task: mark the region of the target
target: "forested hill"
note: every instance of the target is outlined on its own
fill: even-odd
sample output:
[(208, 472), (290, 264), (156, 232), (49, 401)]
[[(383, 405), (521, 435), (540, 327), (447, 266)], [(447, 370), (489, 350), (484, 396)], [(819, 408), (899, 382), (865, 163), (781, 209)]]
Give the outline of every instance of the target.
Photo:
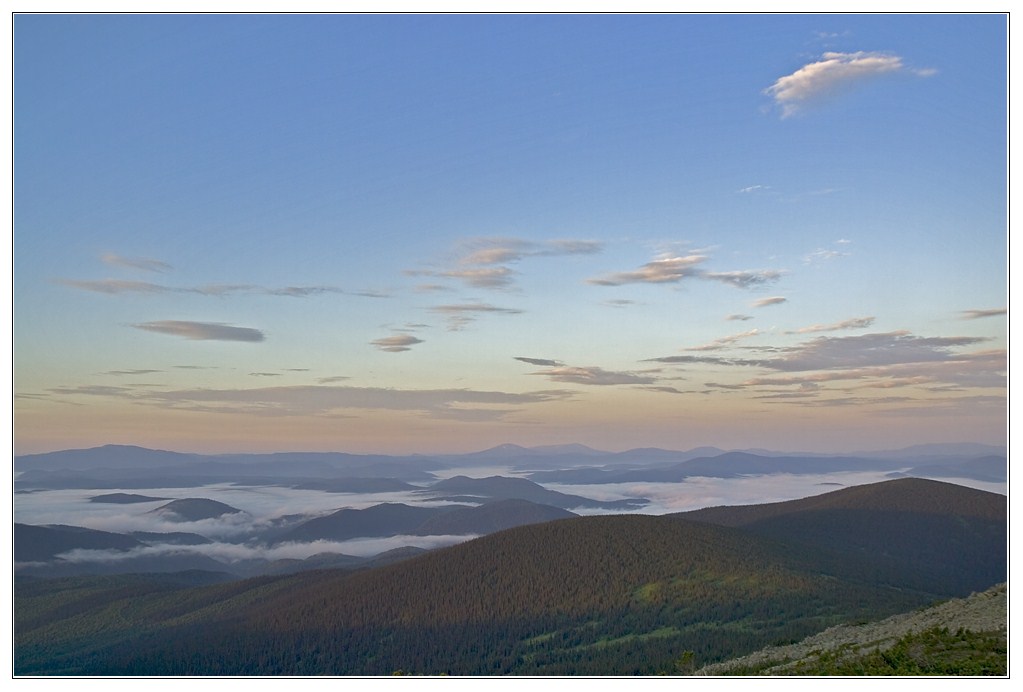
[(831, 554), (858, 556), (862, 572), (875, 580), (892, 580), (926, 589), (939, 587), (949, 592), (963, 594), (984, 589), (997, 582), (1007, 569), (1007, 496), (943, 482), (912, 478), (901, 479), (848, 488), (804, 499), (760, 505), (707, 508), (672, 516), (689, 521), (696, 520), (731, 527), (802, 546), (822, 559)]
[[(571, 518), (511, 529), (395, 564), (360, 572), (323, 571), (192, 588), (157, 586), (140, 576), (15, 583), (15, 672), (21, 674), (156, 675), (313, 675), (461, 674), (622, 675), (676, 672), (680, 656), (695, 667), (749, 653), (769, 644), (789, 643), (842, 622), (876, 619), (962, 593), (950, 589), (943, 575), (928, 582), (915, 560), (886, 562), (883, 584), (859, 569), (863, 551), (836, 541), (821, 560), (807, 542), (680, 518), (633, 515)], [(1000, 556), (962, 556), (944, 546), (941, 557), (958, 570), (1003, 571), (992, 583), (1006, 580)], [(869, 489), (846, 509), (876, 506), (883, 484)], [(954, 544), (970, 533), (959, 535), (953, 521), (945, 540)], [(888, 536), (899, 533), (901, 524), (885, 525)]]

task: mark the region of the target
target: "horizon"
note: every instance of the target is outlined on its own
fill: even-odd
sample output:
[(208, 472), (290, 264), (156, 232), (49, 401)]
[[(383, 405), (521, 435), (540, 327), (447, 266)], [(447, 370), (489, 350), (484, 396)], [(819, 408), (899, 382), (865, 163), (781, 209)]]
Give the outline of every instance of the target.
[[(804, 449), (789, 449), (758, 447), (728, 448), (715, 445), (701, 445), (680, 449), (646, 446), (615, 450), (596, 448), (580, 443), (569, 443), (526, 446), (508, 442), (485, 448), (461, 452), (443, 451), (426, 451), (403, 454), (376, 452), (355, 452), (342, 449), (327, 450), (285, 449), (258, 451), (206, 452), (183, 449), (157, 448), (138, 445), (111, 443), (89, 447), (55, 449), (14, 455), (14, 458), (59, 453), (101, 450), (110, 447), (141, 449), (147, 451), (165, 452), (200, 456), (263, 455), (286, 454), (340, 454), (354, 456), (392, 456), (396, 457), (435, 456), (472, 456), (509, 448), (521, 449), (528, 452), (551, 451), (553, 457), (568, 448), (579, 448), (600, 454), (614, 455), (647, 450), (674, 452), (684, 454), (703, 449), (715, 450), (726, 454), (736, 452), (755, 454), (759, 452), (815, 456), (840, 456), (844, 455), (897, 453), (919, 448), (977, 446), (1007, 449), (1007, 444), (993, 444), (970, 441), (960, 441), (947, 443), (921, 443), (898, 448), (860, 449), (835, 452), (827, 452)], [(958, 453), (948, 452), (953, 455)]]
[(354, 454), (464, 454), (510, 443), (530, 447), (579, 443), (605, 452), (644, 448), (796, 449), (835, 454), (967, 441), (1004, 447), (1008, 438), (1007, 15), (189, 15), (16, 15), (13, 19), (13, 449), (16, 456), (115, 444), (207, 454), (338, 451)]

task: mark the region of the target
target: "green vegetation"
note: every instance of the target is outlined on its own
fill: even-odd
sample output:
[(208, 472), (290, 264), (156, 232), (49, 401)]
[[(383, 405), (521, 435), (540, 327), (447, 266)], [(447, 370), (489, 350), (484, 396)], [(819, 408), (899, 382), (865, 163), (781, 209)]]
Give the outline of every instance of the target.
[[(901, 563), (897, 554), (883, 555), (884, 580), (871, 579), (873, 563), (857, 543), (844, 552), (841, 541), (822, 552), (801, 539), (812, 533), (792, 516), (786, 518), (797, 540), (679, 518), (632, 515), (581, 517), (516, 528), (397, 563), (362, 571), (326, 570), (193, 587), (153, 575), (22, 581), (15, 582), (15, 674), (23, 675), (389, 675), (398, 670), (410, 675), (623, 675), (682, 674), (773, 645), (791, 644), (836, 624), (879, 619), (958, 594), (941, 573), (929, 582), (919, 566), (941, 559), (961, 574), (1004, 573), (1004, 555), (959, 555), (946, 549), (961, 538), (938, 513), (934, 525), (946, 532), (939, 553), (916, 552)], [(910, 642), (893, 670), (908, 670), (910, 660), (922, 670), (935, 670), (941, 649)], [(806, 514), (807, 521), (820, 522), (818, 508)], [(896, 523), (884, 528), (888, 536), (900, 530)], [(958, 670), (982, 669), (964, 662)], [(960, 529), (975, 535), (975, 524)]]

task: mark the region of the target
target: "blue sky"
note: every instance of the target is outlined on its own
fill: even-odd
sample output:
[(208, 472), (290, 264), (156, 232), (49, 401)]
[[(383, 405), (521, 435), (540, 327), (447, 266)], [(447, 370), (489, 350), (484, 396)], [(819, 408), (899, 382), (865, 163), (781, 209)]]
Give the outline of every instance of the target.
[(1007, 225), (1007, 19), (999, 15), (537, 15), (285, 15), (18, 15), (14, 22), (14, 440), (16, 453), (119, 443), (192, 451), (322, 450), (392, 452), (468, 451), (507, 442), (529, 445), (580, 442), (601, 448), (722, 446), (843, 451), (946, 441), (1006, 441)]

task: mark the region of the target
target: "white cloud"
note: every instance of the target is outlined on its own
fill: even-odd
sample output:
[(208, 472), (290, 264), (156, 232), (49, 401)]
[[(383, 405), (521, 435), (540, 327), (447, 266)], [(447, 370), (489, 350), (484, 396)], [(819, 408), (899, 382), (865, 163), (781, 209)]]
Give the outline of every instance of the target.
[(787, 298), (778, 296), (760, 299), (753, 302), (751, 306), (759, 308), (780, 304), (787, 302)]
[(707, 259), (706, 255), (693, 254), (688, 256), (666, 257), (649, 262), (637, 270), (629, 272), (620, 272), (588, 280), (588, 283), (607, 286), (614, 286), (632, 283), (676, 283), (687, 277), (697, 276), (699, 273), (696, 267)]
[(781, 77), (765, 91), (781, 109), (783, 118), (796, 114), (807, 105), (827, 96), (866, 80), (900, 72), (908, 72), (922, 77), (934, 74), (933, 70), (907, 69), (900, 56), (876, 52), (860, 52), (851, 53), (829, 52), (823, 54), (819, 60), (805, 65), (789, 75)]

